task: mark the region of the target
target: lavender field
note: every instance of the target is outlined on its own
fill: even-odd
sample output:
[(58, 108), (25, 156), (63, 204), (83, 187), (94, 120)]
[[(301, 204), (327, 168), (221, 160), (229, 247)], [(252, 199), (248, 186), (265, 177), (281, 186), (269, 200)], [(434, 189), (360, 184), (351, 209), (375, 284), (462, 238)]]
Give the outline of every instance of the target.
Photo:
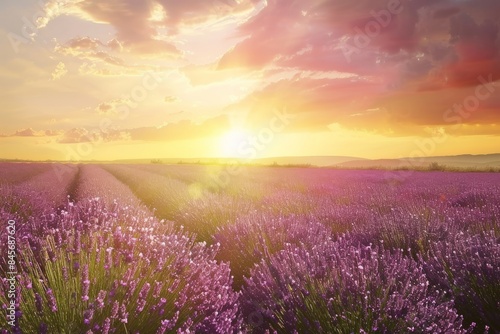
[[(309, 168), (246, 167), (235, 171), (227, 166), (175, 165), (121, 165), (2, 163), (0, 167), (0, 220), (2, 224), (0, 247), (0, 306), (0, 333), (225, 333), (500, 333), (500, 174), (402, 171), (357, 171)], [(11, 305), (9, 295), (15, 296), (15, 305)]]

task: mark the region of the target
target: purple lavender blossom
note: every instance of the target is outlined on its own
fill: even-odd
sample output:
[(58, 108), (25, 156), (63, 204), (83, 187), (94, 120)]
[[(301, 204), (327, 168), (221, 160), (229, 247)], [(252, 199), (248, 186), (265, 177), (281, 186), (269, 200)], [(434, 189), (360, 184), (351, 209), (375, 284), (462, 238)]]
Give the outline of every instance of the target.
[(326, 242), (310, 247), (291, 246), (271, 257), (269, 262), (262, 262), (252, 270), (252, 276), (248, 279), (243, 290), (242, 305), (246, 319), (262, 320), (250, 324), (250, 330), (257, 333), (267, 329), (283, 333), (308, 333), (314, 328), (315, 332), (337, 333), (369, 331), (392, 332), (407, 332), (414, 328), (427, 333), (466, 333), (461, 324), (463, 319), (456, 313), (451, 302), (442, 301), (441, 293), (428, 291), (428, 283), (422, 268), (413, 260), (403, 255), (401, 251), (392, 254), (376, 247), (368, 246), (359, 246), (351, 241), (342, 239), (337, 242)]
[(443, 289), (449, 298), (454, 301), (454, 305), (460, 313), (464, 315), (466, 323), (475, 323), (478, 329), (488, 327), (491, 333), (500, 332), (500, 320), (498, 316), (500, 312), (500, 240), (493, 231), (479, 235), (470, 235), (466, 233), (459, 233), (449, 240), (434, 244), (426, 257), (421, 259), (427, 275), (431, 283), (439, 289)]

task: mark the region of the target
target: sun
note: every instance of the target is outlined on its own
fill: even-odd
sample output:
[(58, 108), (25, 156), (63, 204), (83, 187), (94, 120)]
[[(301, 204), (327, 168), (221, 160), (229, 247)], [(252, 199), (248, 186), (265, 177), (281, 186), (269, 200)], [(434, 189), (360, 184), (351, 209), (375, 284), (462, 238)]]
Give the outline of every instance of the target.
[(219, 154), (223, 157), (230, 157), (237, 158), (241, 155), (238, 151), (241, 146), (245, 144), (248, 140), (250, 136), (250, 132), (248, 130), (241, 128), (234, 128), (229, 131), (225, 133), (220, 137), (219, 142)]

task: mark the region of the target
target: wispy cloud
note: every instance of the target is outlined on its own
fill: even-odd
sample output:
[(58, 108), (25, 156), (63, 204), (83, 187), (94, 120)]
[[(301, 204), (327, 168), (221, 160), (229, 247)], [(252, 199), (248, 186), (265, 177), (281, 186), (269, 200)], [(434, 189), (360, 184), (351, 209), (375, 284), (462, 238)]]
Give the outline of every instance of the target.
[(61, 78), (67, 74), (68, 72), (64, 63), (60, 61), (52, 73), (52, 80), (57, 80)]

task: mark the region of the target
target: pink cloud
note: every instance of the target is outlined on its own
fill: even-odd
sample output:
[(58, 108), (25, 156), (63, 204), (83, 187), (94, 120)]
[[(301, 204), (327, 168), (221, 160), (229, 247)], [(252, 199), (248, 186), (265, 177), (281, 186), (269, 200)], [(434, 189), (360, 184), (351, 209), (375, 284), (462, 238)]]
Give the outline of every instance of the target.
[(61, 132), (56, 130), (42, 130), (38, 131), (31, 128), (27, 128), (25, 129), (17, 130), (14, 134), (8, 135), (3, 135), (3, 137), (38, 137), (53, 136), (57, 136), (61, 134)]
[(16, 131), (17, 132), (13, 135), (15, 136), (30, 137), (37, 136), (38, 134), (36, 131), (31, 128), (29, 128), (25, 129)]
[[(427, 126), (450, 125), (442, 118), (447, 109), (473, 95), (481, 77), (490, 78), (494, 82), (500, 80), (500, 40), (499, 35), (500, 3), (489, 0), (474, 2), (458, 2), (450, 0), (397, 1), (377, 0), (361, 0), (354, 3), (347, 0), (328, 0), (304, 1), (270, 0), (267, 7), (239, 28), (239, 36), (247, 38), (223, 56), (218, 63), (221, 69), (240, 67), (258, 70), (265, 68), (277, 72), (291, 69), (302, 73), (335, 71), (353, 74), (358, 79), (312, 79), (305, 74), (297, 80), (286, 80), (270, 84), (264, 89), (251, 95), (241, 103), (233, 107), (251, 106), (249, 118), (265, 118), (265, 107), (285, 102), (287, 109), (301, 115), (301, 121), (296, 123), (297, 129), (325, 129), (330, 122), (337, 122), (347, 127), (404, 135)], [(471, 115), (460, 120), (464, 124), (500, 123), (500, 101), (496, 94), (492, 94), (475, 109)]]
[[(227, 113), (248, 110), (245, 126), (258, 129), (266, 124), (273, 117), (275, 109), (286, 108), (287, 112), (295, 116), (285, 131), (329, 131), (328, 125), (335, 123), (347, 128), (390, 135), (426, 135), (425, 128), (430, 127), (445, 127), (458, 125), (475, 124), (479, 126), (478, 132), (491, 124), (500, 124), (500, 94), (494, 94), (500, 90), (500, 82), (491, 82), (486, 85), (476, 80), (476, 85), (450, 88), (447, 94), (443, 94), (441, 90), (417, 91), (410, 87), (393, 89), (374, 80), (361, 80), (357, 78), (341, 79), (315, 79), (299, 76), (295, 78), (270, 84), (262, 90), (255, 92), (239, 103), (227, 108)], [(484, 79), (487, 83), (492, 76)], [(454, 128), (455, 133), (461, 131)]]
[[(170, 37), (176, 34), (181, 28), (194, 26), (219, 20), (226, 17), (238, 15), (248, 12), (255, 8), (258, 0), (188, 0), (184, 1), (162, 0), (143, 1), (129, 0), (110, 0), (106, 1), (94, 0), (88, 0), (68, 4), (64, 7), (60, 6), (54, 1), (49, 1), (46, 5), (48, 13), (57, 13), (40, 19), (44, 26), (56, 16), (65, 14), (76, 15), (95, 22), (111, 24), (116, 30), (116, 37), (106, 45), (115, 50), (126, 50), (132, 53), (154, 55), (165, 55), (178, 57), (183, 54), (172, 42)], [(83, 37), (73, 42), (72, 48), (81, 46), (87, 49), (95, 49), (99, 46), (104, 46), (102, 42)], [(161, 35), (164, 29), (168, 30), (167, 37)]]
[[(291, 129), (302, 131), (306, 129), (325, 130), (333, 122), (352, 128), (402, 134), (418, 131), (419, 127), (447, 125), (442, 115), (448, 108), (474, 94), (480, 76), (500, 81), (500, 2), (496, 0), (463, 1), (445, 0), (358, 0), (267, 0), (264, 8), (238, 27), (234, 37), (241, 41), (219, 58), (215, 65), (188, 65), (181, 68), (194, 86), (232, 78), (249, 72), (275, 74), (264, 77), (265, 87), (252, 93), (239, 103), (224, 110), (229, 113), (239, 109), (249, 109), (248, 121), (256, 127), (270, 117), (270, 109), (286, 103), (288, 109), (299, 118)], [(262, 2), (254, 0), (230, 1), (204, 0), (153, 0), (149, 1), (117, 0), (105, 1), (91, 0), (75, 4), (81, 16), (94, 21), (113, 25), (117, 35), (107, 42), (84, 37), (74, 38), (59, 48), (61, 52), (115, 67), (127, 67), (119, 53), (128, 52), (149, 56), (154, 55), (182, 57), (181, 44), (173, 44), (173, 38), (183, 29), (237, 16), (249, 12)], [(159, 140), (181, 137), (186, 133), (212, 133), (210, 129), (223, 129), (225, 123), (220, 120), (204, 129), (188, 121), (157, 128), (133, 129), (129, 131), (132, 139)], [(487, 99), (469, 116), (463, 119), (464, 124), (483, 124), (500, 122), (500, 103), (495, 94)], [(349, 79), (318, 78), (320, 74), (335, 72), (353, 74)], [(291, 73), (302, 73), (294, 78), (269, 83), (273, 77), (289, 77)], [(68, 133), (68, 140), (80, 140), (84, 135), (76, 131)], [(97, 107), (103, 112), (109, 112), (112, 107), (108, 102)], [(110, 74), (91, 67), (81, 70)]]
[(44, 130), (38, 131), (32, 129), (32, 128), (29, 128), (25, 129), (19, 130), (10, 136), (29, 137), (37, 137), (52, 136), (56, 136), (60, 134), (60, 132), (55, 130)]
[[(426, 76), (432, 82), (433, 75), (452, 66), (463, 67), (474, 61), (498, 59), (499, 44), (498, 27), (490, 12), (500, 6), (492, 1), (484, 1), (473, 6), (467, 2), (460, 5), (450, 0), (430, 1), (387, 0), (359, 1), (354, 4), (347, 0), (321, 0), (305, 2), (282, 0), (273, 0), (255, 17), (240, 28), (239, 33), (245, 40), (220, 58), (219, 68), (238, 67), (261, 68), (267, 66), (291, 67), (299, 70), (316, 71), (329, 71), (333, 70), (361, 75), (376, 75), (394, 81), (405, 81), (417, 79), (425, 86)], [(495, 71), (496, 65), (492, 67), (478, 68), (477, 75), (484, 74), (486, 69)]]

